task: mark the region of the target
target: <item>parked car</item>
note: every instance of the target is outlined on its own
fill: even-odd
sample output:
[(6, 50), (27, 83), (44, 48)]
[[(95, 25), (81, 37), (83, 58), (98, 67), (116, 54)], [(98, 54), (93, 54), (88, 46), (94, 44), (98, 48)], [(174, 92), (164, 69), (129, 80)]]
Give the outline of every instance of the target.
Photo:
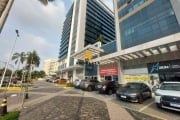
[(146, 98), (150, 98), (152, 97), (152, 93), (150, 88), (149, 87), (149, 86), (144, 83), (136, 82), (129, 82), (131, 83), (127, 83), (124, 87), (118, 89), (116, 93), (117, 98), (119, 98), (119, 99), (128, 101), (135, 102), (143, 103), (143, 102)]
[(107, 80), (103, 82), (102, 83), (102, 84), (97, 86), (99, 93), (103, 93), (111, 95), (111, 94), (116, 93), (116, 91), (118, 87), (118, 83), (114, 81), (111, 81)]
[(52, 82), (54, 83), (58, 83), (58, 80), (60, 79), (53, 79)]
[(73, 82), (74, 88), (80, 88), (80, 85), (81, 81), (82, 80), (78, 79)]
[(83, 89), (85, 85), (85, 82), (88, 80), (81, 80), (79, 87), (81, 89)]
[(83, 80), (85, 81), (81, 81), (80, 86), (80, 88), (84, 90), (91, 91), (95, 90), (96, 83), (97, 84), (100, 82), (97, 80)]
[(159, 107), (169, 109), (177, 111), (180, 111), (180, 82), (172, 82), (168, 81), (170, 82), (164, 82), (160, 84), (157, 88), (155, 92), (155, 102), (158, 108)]
[(66, 84), (68, 80), (63, 78), (59, 79), (57, 81), (58, 84)]
[(52, 78), (46, 78), (46, 82), (48, 82), (52, 81)]

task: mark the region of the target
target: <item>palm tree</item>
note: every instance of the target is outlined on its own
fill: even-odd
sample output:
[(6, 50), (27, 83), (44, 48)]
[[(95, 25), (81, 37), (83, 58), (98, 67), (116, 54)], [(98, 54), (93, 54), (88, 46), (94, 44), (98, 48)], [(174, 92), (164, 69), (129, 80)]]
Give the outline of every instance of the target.
[(100, 34), (97, 39), (97, 41), (100, 41), (102, 43), (104, 39), (104, 35)]
[(27, 66), (26, 66), (29, 70), (32, 64), (33, 65), (36, 67), (39, 67), (40, 63), (40, 58), (35, 50), (32, 51), (34, 52), (28, 52), (27, 55)]
[(20, 64), (20, 63), (23, 64), (24, 63), (26, 59), (26, 55), (25, 52), (23, 52), (19, 53), (17, 52), (13, 54), (12, 59), (13, 60), (16, 62), (14, 63), (19, 65), (17, 65), (17, 69), (15, 73), (15, 76), (18, 76), (16, 75), (18, 70), (19, 70)]
[[(39, 67), (40, 62), (40, 58), (35, 50), (32, 51), (34, 52), (28, 52), (27, 55), (26, 62), (26, 66), (25, 66), (28, 71), (29, 74), (27, 80), (28, 78), (28, 82), (32, 81), (31, 80), (31, 71), (33, 70), (32, 66)], [(28, 85), (26, 84), (25, 90), (26, 94), (25, 95), (25, 99), (28, 99)]]
[(24, 63), (26, 54), (24, 53), (26, 52), (17, 53), (17, 52), (13, 54), (12, 59), (13, 60), (15, 60), (15, 64), (19, 63), (18, 62), (22, 64)]

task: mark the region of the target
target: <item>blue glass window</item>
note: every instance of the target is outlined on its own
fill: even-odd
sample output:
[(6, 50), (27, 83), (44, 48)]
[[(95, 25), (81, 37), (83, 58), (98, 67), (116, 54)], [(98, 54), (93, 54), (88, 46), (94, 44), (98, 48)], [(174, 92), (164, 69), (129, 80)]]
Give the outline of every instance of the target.
[[(121, 22), (119, 23), (121, 38), (121, 48), (124, 49), (148, 42), (162, 37), (170, 35), (175, 33), (180, 32), (180, 26), (179, 26), (175, 15), (173, 9), (169, 0), (155, 0), (153, 3), (148, 6), (144, 8), (140, 11)], [(129, 8), (125, 8), (122, 10), (127, 9)]]

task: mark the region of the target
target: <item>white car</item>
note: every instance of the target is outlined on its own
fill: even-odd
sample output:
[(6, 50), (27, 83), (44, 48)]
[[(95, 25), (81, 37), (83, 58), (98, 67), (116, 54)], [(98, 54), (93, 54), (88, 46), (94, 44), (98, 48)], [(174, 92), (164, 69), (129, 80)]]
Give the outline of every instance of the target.
[(80, 80), (75, 80), (74, 83), (73, 83), (75, 88), (79, 88), (81, 80), (79, 79)]
[(176, 82), (170, 81), (172, 82), (168, 81), (170, 82), (164, 82), (158, 86), (155, 92), (155, 102), (157, 105), (159, 107), (173, 110), (178, 111), (180, 112), (180, 82)]

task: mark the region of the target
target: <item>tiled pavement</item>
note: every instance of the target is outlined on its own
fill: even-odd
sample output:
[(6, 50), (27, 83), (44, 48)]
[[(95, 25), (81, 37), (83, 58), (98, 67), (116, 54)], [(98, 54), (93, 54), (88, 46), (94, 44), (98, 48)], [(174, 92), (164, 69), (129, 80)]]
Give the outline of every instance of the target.
[[(35, 120), (135, 120), (133, 119), (139, 120), (138, 118), (134, 117), (132, 112), (128, 111), (114, 103), (110, 100), (113, 96), (111, 98), (110, 96), (106, 98), (95, 96), (94, 93), (88, 92), (84, 92), (80, 90), (68, 89), (62, 89), (61, 87), (60, 91), (56, 90), (57, 89), (52, 90), (53, 92), (46, 93), (49, 95), (45, 95), (43, 90), (40, 89), (40, 91), (36, 90), (32, 90), (31, 93), (35, 93), (41, 95), (43, 95), (42, 96), (30, 101), (25, 102), (25, 108), (21, 112), (19, 120), (28, 120), (32, 119)], [(11, 106), (13, 110), (16, 106), (13, 107)], [(147, 119), (151, 120), (151, 118)], [(144, 117), (147, 118), (149, 117)]]

